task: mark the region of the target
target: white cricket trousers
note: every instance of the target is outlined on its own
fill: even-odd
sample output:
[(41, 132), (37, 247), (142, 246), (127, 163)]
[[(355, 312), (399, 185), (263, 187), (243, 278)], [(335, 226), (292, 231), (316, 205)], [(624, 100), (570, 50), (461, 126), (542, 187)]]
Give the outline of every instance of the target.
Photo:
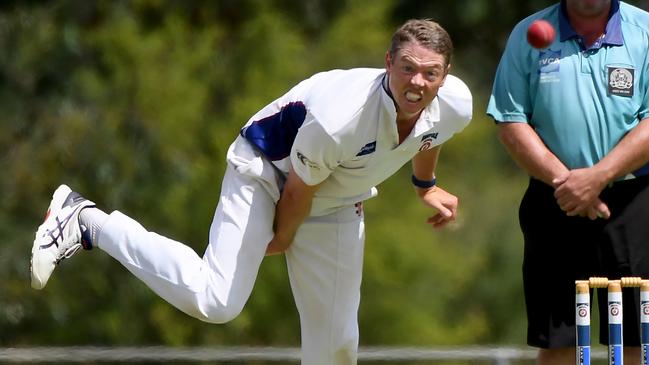
[[(98, 237), (98, 247), (116, 259), (161, 297), (185, 313), (207, 322), (222, 323), (232, 320), (241, 312), (250, 295), (267, 246), (273, 235), (272, 224), (282, 176), (243, 140), (239, 139), (228, 150), (228, 166), (223, 180), (221, 194), (209, 234), (209, 244), (202, 258), (191, 248), (181, 243), (147, 230), (134, 220), (117, 211), (110, 214)], [(364, 242), (364, 224), (362, 214), (353, 205), (326, 216), (308, 218), (299, 229), (293, 243), (286, 254), (290, 283), (300, 317), (303, 365), (341, 365), (356, 364), (358, 341), (357, 311), (359, 306)]]

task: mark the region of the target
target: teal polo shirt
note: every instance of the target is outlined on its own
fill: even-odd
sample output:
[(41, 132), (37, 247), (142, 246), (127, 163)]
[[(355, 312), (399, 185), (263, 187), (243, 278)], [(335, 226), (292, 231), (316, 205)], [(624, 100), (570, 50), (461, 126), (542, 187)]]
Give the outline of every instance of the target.
[[(613, 0), (605, 35), (589, 48), (585, 47), (583, 41), (568, 22), (564, 2), (545, 9), (519, 22), (512, 31), (497, 70), (487, 112), (497, 123), (508, 122), (529, 123), (552, 152), (570, 169), (592, 166), (605, 156), (632, 129), (642, 120), (649, 117), (649, 13), (618, 0)], [(526, 41), (526, 31), (531, 22), (538, 19), (547, 19), (558, 31), (558, 36), (547, 49), (538, 50), (531, 47)], [(649, 165), (633, 173), (637, 176), (649, 173)]]

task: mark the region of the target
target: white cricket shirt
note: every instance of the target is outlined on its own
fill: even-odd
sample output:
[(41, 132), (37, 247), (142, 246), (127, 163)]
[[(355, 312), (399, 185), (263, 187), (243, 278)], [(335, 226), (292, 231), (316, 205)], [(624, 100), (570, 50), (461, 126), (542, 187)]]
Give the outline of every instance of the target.
[(377, 194), (376, 186), (398, 170), (419, 152), (441, 144), (460, 131), (470, 122), (472, 115), (472, 97), (468, 88), (459, 78), (448, 75), (437, 96), (423, 112), (408, 137), (399, 145), (395, 105), (384, 84), (385, 69), (360, 68), (348, 70), (334, 70), (317, 74), (303, 81), (253, 116), (242, 130), (241, 135), (254, 145), (286, 175), (289, 170), (289, 162), (305, 184), (314, 185), (322, 182), (320, 189), (316, 192), (312, 206), (311, 217), (333, 213), (338, 209), (367, 199)]

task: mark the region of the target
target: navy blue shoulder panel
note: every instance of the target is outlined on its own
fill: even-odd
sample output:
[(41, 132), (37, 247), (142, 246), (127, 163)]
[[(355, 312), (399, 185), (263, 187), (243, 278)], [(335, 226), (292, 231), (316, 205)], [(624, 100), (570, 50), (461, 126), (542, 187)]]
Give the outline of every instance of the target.
[(267, 158), (274, 161), (283, 159), (289, 156), (291, 149), (299, 128), (302, 126), (306, 116), (306, 106), (301, 102), (291, 102), (281, 108), (279, 112), (259, 120), (254, 121), (247, 127), (241, 130), (241, 135), (260, 150)]

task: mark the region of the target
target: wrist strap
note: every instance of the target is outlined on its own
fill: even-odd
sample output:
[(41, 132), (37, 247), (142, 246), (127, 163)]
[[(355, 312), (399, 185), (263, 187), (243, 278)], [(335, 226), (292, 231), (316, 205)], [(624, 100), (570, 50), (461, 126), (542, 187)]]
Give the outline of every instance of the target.
[(412, 184), (416, 186), (417, 187), (425, 189), (428, 188), (434, 187), (436, 184), (436, 178), (433, 178), (433, 179), (429, 181), (421, 180), (417, 179), (413, 173), (412, 178)]

